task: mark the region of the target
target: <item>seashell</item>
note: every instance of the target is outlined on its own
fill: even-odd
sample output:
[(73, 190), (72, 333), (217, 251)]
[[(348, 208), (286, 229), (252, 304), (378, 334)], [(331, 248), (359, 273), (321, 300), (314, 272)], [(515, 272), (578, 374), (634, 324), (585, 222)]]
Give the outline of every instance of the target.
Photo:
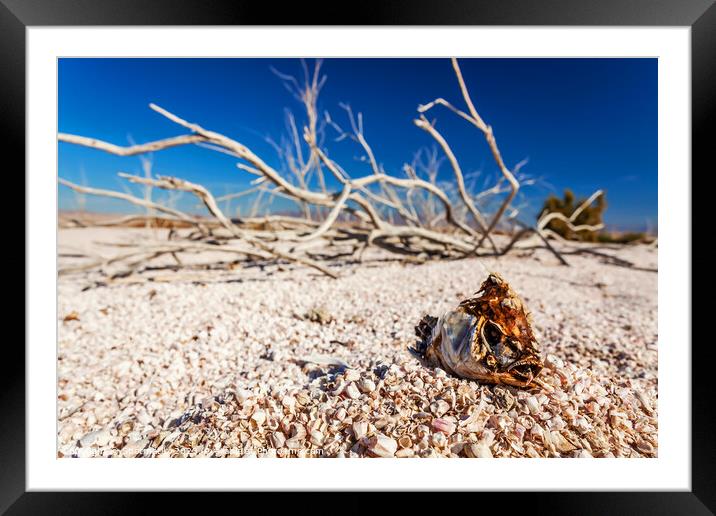
[(297, 423), (291, 423), (290, 427), (291, 431), (290, 436), (290, 440), (300, 440), (304, 439), (306, 435), (306, 431), (305, 427), (301, 424)]
[(293, 411), (295, 407), (296, 403), (296, 399), (291, 396), (284, 396), (281, 400), (281, 402), (282, 406), (286, 408), (290, 411)]
[(398, 439), (398, 443), (401, 448), (412, 448), (413, 444), (412, 440), (411, 440), (410, 436), (404, 435)]
[(255, 410), (251, 417), (252, 422), (253, 421), (259, 426), (263, 425), (266, 419), (266, 412), (263, 410)]
[(110, 431), (103, 429), (88, 433), (79, 440), (80, 446), (84, 447), (97, 446), (106, 446), (109, 442), (111, 438)]
[(582, 434), (586, 434), (588, 432), (592, 430), (592, 426), (587, 419), (583, 417), (578, 417), (573, 426), (579, 432)]
[(519, 455), (524, 455), (525, 451), (525, 450), (518, 442), (512, 441), (510, 443), (509, 441), (510, 448)]
[(530, 416), (520, 416), (517, 418), (517, 422), (527, 430), (530, 430), (534, 424), (534, 419)]
[(353, 423), (352, 427), (354, 435), (356, 440), (359, 440), (366, 436), (368, 429), (368, 421), (359, 421)]
[(286, 441), (284, 434), (280, 431), (276, 431), (271, 435), (270, 440), (271, 445), (275, 448), (278, 449), (283, 447)]
[(399, 450), (395, 453), (395, 457), (402, 458), (406, 458), (413, 457), (415, 454), (414, 450), (410, 448), (404, 448)]
[(525, 404), (530, 413), (534, 415), (538, 413), (539, 411), (539, 404), (537, 398), (533, 396), (531, 396), (525, 400)]
[(504, 280), (496, 273), (491, 273), (474, 296), (461, 302), (457, 308), (447, 312), (438, 318), (431, 316), (424, 317), (416, 327), (415, 332), (419, 339), (415, 347), (409, 350), (429, 365), (437, 367), (436, 376), (441, 376), (446, 371), (456, 376), (488, 383), (504, 384), (520, 387), (526, 387), (536, 384), (544, 386), (542, 382), (536, 379), (543, 367), (539, 346), (531, 328), (530, 316), (521, 300)]
[(345, 389), (345, 393), (348, 397), (352, 399), (356, 399), (360, 397), (361, 395), (360, 391), (358, 389), (354, 383), (350, 383)]
[(269, 430), (274, 431), (278, 429), (280, 425), (280, 420), (279, 422), (278, 418), (273, 415), (267, 418), (266, 425), (265, 425)]
[(471, 443), (465, 446), (464, 449), (468, 457), (477, 458), (493, 458), (493, 454), (489, 447), (485, 441), (481, 441), (478, 443)]
[(417, 412), (412, 415), (412, 419), (421, 420), (429, 419), (431, 418), (431, 414), (426, 412)]
[(135, 457), (141, 453), (141, 452), (150, 442), (146, 439), (141, 439), (127, 442), (121, 451), (121, 455), (126, 458), (131, 458)]
[(654, 452), (654, 447), (648, 442), (642, 439), (639, 439), (636, 443), (636, 447), (641, 453), (646, 454), (653, 454)]
[(337, 380), (337, 381), (334, 388), (330, 393), (334, 396), (340, 396), (346, 388), (346, 384), (343, 378), (341, 378)]
[(548, 354), (545, 358), (545, 365), (552, 369), (562, 369), (564, 366), (564, 362), (555, 355), (553, 354)]
[(359, 382), (358, 386), (361, 391), (365, 393), (369, 393), (375, 391), (376, 389), (376, 385), (371, 379), (365, 378)]
[(431, 440), (433, 445), (439, 448), (444, 448), (448, 442), (446, 437), (445, 434), (439, 432), (434, 434), (433, 433)]
[(435, 416), (440, 417), (446, 413), (450, 408), (449, 404), (443, 400), (439, 400), (430, 404), (430, 408), (432, 412)]
[(573, 390), (577, 396), (580, 396), (584, 390), (585, 386), (585, 382), (583, 380), (579, 380), (573, 387)]
[(560, 416), (555, 416), (549, 421), (550, 425), (550, 428), (557, 430), (562, 430), (564, 429), (568, 426)]
[(432, 429), (436, 432), (440, 432), (448, 436), (452, 435), (455, 431), (456, 425), (452, 418), (436, 418), (431, 422)]
[(489, 417), (487, 422), (489, 427), (503, 431), (507, 427), (508, 423), (508, 418), (501, 414), (494, 414)]
[(637, 398), (641, 404), (644, 411), (649, 415), (653, 415), (654, 411), (649, 402), (646, 396), (642, 391), (636, 390), (635, 393)]
[(449, 437), (449, 443), (452, 444), (463, 442), (463, 436), (460, 434), (453, 434), (453, 435)]
[(118, 429), (119, 434), (122, 435), (127, 435), (131, 432), (134, 427), (134, 423), (130, 419), (119, 424)]
[(319, 446), (323, 443), (324, 439), (324, 436), (322, 432), (315, 430), (311, 432), (310, 437), (310, 442), (315, 445)]
[(381, 418), (375, 422), (375, 427), (378, 429), (382, 429), (387, 426), (392, 422), (391, 418), (387, 417), (382, 417), (384, 418)]
[(389, 458), (394, 456), (397, 450), (398, 445), (397, 441), (383, 434), (377, 434), (367, 440), (366, 447), (371, 454), (377, 457), (385, 458)]
[(309, 394), (303, 391), (302, 391), (297, 394), (296, 395), (296, 401), (302, 405), (306, 405), (310, 402), (310, 398)]
[(235, 393), (236, 399), (240, 402), (238, 403), (244, 404), (249, 398), (253, 397), (253, 393), (250, 391), (246, 389), (237, 389)]
[(545, 436), (549, 434), (551, 437), (551, 442), (556, 450), (562, 454), (571, 452), (577, 449), (577, 447), (565, 438), (560, 432), (556, 431), (552, 431), (551, 433), (545, 431)]
[(525, 453), (528, 457), (533, 458), (540, 458), (541, 456), (537, 450), (536, 450), (531, 442), (527, 442), (525, 446)]
[(506, 389), (500, 386), (496, 386), (493, 391), (493, 398), (496, 405), (501, 408), (507, 411), (511, 409), (515, 402), (514, 396)]
[(166, 430), (161, 430), (151, 443), (154, 448), (158, 448), (167, 438), (170, 434), (170, 432)]

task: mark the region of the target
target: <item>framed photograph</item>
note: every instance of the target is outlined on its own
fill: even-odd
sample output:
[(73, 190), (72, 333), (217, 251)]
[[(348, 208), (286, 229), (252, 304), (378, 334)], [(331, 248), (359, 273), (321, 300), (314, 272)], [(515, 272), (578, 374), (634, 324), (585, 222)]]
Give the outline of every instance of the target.
[(691, 170), (707, 159), (706, 126), (713, 123), (716, 10), (712, 2), (542, 2), (539, 11), (518, 0), (493, 5), (384, 2), (357, 14), (349, 26), (327, 6), (319, 24), (304, 10), (193, 2), (136, 6), (114, 0), (95, 3), (1, 0), (4, 141), (25, 171), (26, 256), (26, 346), (2, 381), (5, 421), (1, 426), (0, 510), (12, 514), (58, 512), (128, 513), (142, 503), (124, 498), (125, 491), (517, 491), (558, 513), (712, 514), (714, 441), (706, 421), (710, 389), (701, 350), (692, 346), (691, 279)]

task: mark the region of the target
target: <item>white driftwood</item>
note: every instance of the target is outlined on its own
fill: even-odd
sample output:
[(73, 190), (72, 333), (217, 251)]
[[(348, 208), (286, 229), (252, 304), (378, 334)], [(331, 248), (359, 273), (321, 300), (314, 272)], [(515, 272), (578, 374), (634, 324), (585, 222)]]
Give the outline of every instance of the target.
[[(278, 170), (243, 143), (183, 118), (155, 104), (148, 107), (186, 130), (189, 134), (124, 147), (97, 139), (63, 133), (58, 134), (59, 141), (97, 149), (120, 156), (138, 156), (146, 162), (145, 154), (182, 145), (196, 145), (237, 158), (237, 169), (254, 177), (251, 188), (215, 198), (203, 185), (168, 176), (152, 177), (146, 166), (144, 177), (120, 173), (121, 178), (146, 187), (144, 200), (126, 193), (80, 186), (60, 178), (60, 183), (78, 192), (117, 198), (190, 224), (200, 230), (186, 235), (170, 232), (170, 238), (180, 239), (175, 245), (212, 241), (225, 243), (232, 239), (238, 241), (247, 254), (300, 263), (336, 278), (335, 272), (307, 255), (298, 253), (322, 245), (337, 246), (340, 241), (349, 240), (361, 259), (366, 246), (377, 245), (412, 260), (432, 255), (459, 257), (477, 253), (484, 242), (489, 242), (495, 256), (502, 254), (490, 235), (503, 218), (513, 223), (518, 208), (510, 207), (521, 184), (505, 165), (491, 127), (485, 123), (475, 108), (457, 61), (453, 59), (452, 64), (467, 110), (463, 111), (441, 98), (419, 107), (416, 125), (430, 134), (441, 148), (452, 168), (455, 186), (437, 184), (437, 155), (426, 180), (420, 178), (413, 167), (405, 166), (406, 177), (398, 177), (385, 171), (366, 136), (362, 115), (344, 105), (351, 130), (345, 131), (327, 114), (324, 121), (318, 116), (317, 99), (326, 77), (320, 75), (320, 61), (311, 73), (304, 62), (304, 78), (302, 82), (292, 76), (275, 71), (286, 87), (303, 106), (307, 121), (300, 130), (292, 113), (286, 113), (287, 138), (279, 142), (268, 140), (284, 163)], [(469, 122), (482, 132), (502, 175), (500, 183), (487, 190), (485, 195), (508, 194), (488, 223), (474, 202), (480, 195), (469, 191), (461, 167), (448, 142), (424, 114), (435, 106), (442, 106)], [(370, 167), (371, 175), (355, 178), (329, 156), (322, 144), (326, 124), (338, 132), (338, 140), (349, 139), (357, 143)], [(212, 219), (200, 219), (150, 198), (151, 188), (191, 193), (203, 203)], [(258, 217), (264, 202), (272, 202), (275, 196), (293, 200), (302, 209), (303, 217), (268, 216)], [(256, 194), (249, 216), (231, 219), (219, 207), (218, 203), (250, 194)], [(340, 189), (331, 193), (325, 180), (324, 171), (335, 179)], [(166, 248), (142, 249), (150, 257)], [(425, 200), (424, 206), (416, 205), (421, 199)]]

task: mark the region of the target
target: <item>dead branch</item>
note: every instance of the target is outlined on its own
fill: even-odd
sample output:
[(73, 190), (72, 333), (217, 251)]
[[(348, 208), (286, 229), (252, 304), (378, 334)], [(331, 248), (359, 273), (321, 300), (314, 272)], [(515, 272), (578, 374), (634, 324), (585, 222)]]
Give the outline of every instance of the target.
[(120, 173), (120, 176), (134, 182), (145, 184), (150, 183), (160, 188), (181, 190), (193, 193), (202, 200), (209, 211), (222, 225), (236, 237), (256, 247), (277, 257), (304, 264), (336, 279), (337, 274), (313, 260), (278, 250), (264, 243), (240, 229), (235, 225), (222, 213), (210, 192), (200, 185), (172, 177), (162, 177), (158, 179), (149, 179)]
[(198, 227), (203, 233), (208, 232), (202, 222), (178, 210), (160, 204), (135, 197), (125, 193), (77, 185), (59, 177), (58, 182), (78, 192), (94, 195), (115, 198), (127, 201), (133, 204), (147, 208), (151, 208), (172, 215), (178, 219), (182, 220)]
[(133, 145), (125, 147), (116, 145), (96, 139), (62, 133), (58, 133), (58, 140), (64, 142), (71, 143), (94, 148), (113, 154), (120, 156), (132, 156), (156, 151), (183, 145), (202, 142), (206, 139), (198, 134), (186, 135), (160, 140), (139, 145)]
[(442, 136), (428, 120), (422, 114), (419, 119), (414, 121), (415, 125), (429, 133), (436, 141), (441, 146), (451, 165), (455, 176), (459, 193), (465, 205), (469, 210), (477, 224), (482, 234), (485, 235), (487, 230), (483, 216), (476, 208), (465, 187), (464, 178), (459, 163), (446, 140)]
[[(483, 132), (494, 159), (504, 177), (510, 185), (510, 191), (500, 207), (493, 217), (488, 227), (483, 229), (483, 235), (477, 245), (476, 250), (480, 248), (485, 239), (489, 237), (507, 208), (516, 195), (520, 185), (512, 173), (505, 165), (495, 139), (492, 127), (486, 124), (480, 116), (475, 108), (461, 72), (457, 59), (452, 57), (452, 64), (465, 102), (471, 115), (469, 115), (455, 108), (443, 99), (438, 99), (424, 106), (420, 106), (421, 119), (427, 121), (422, 114), (437, 104), (445, 106), (474, 125)], [(462, 186), (459, 180), (458, 187)]]
[(538, 228), (529, 226), (523, 223), (516, 221), (516, 223), (523, 229), (513, 236), (513, 237), (506, 247), (502, 250), (502, 254), (506, 254), (514, 245), (514, 244), (524, 236), (531, 233), (535, 234), (544, 244), (547, 249), (553, 254), (562, 265), (569, 266), (569, 264), (562, 255), (562, 254), (555, 249), (550, 243), (544, 234)]
[(377, 181), (383, 181), (398, 186), (409, 189), (418, 188), (423, 189), (437, 197), (443, 203), (446, 219), (452, 224), (472, 237), (476, 237), (477, 233), (471, 228), (454, 217), (453, 212), (453, 208), (446, 194), (438, 187), (434, 184), (417, 178), (415, 179), (402, 179), (384, 174), (377, 174), (352, 181), (353, 186), (366, 186), (372, 182)]
[(329, 214), (320, 226), (310, 234), (296, 238), (296, 241), (304, 242), (318, 238), (324, 234), (333, 224), (338, 216), (338, 215), (343, 208), (347, 199), (351, 192), (351, 188), (350, 184), (346, 184), (342, 192), (338, 197), (334, 206)]
[[(178, 253), (200, 250), (229, 250), (228, 241), (239, 242), (234, 251), (249, 256), (300, 263), (333, 277), (338, 275), (311, 257), (342, 256), (346, 254), (306, 252), (322, 246), (337, 247), (350, 241), (351, 253), (360, 259), (367, 246), (377, 245), (412, 261), (434, 256), (459, 257), (477, 253), (485, 241), (489, 242), (496, 257), (506, 253), (525, 235), (533, 231), (562, 262), (566, 263), (545, 239), (546, 223), (561, 216), (551, 213), (536, 228), (523, 228), (501, 252), (491, 235), (502, 218), (515, 226), (518, 209), (511, 206), (521, 184), (515, 175), (521, 165), (517, 165), (513, 173), (505, 166), (491, 127), (481, 118), (474, 106), (457, 61), (451, 62), (467, 109), (462, 111), (440, 97), (418, 108), (419, 117), (414, 123), (433, 138), (452, 167), (454, 182), (438, 186), (438, 150), (428, 156), (427, 181), (417, 175), (417, 154), (413, 166), (405, 165), (405, 177), (392, 176), (383, 169), (365, 135), (362, 115), (343, 104), (351, 128), (346, 132), (326, 113), (325, 120), (319, 119), (317, 99), (326, 78), (320, 74), (320, 61), (311, 72), (305, 64), (303, 81), (274, 70), (287, 89), (302, 103), (307, 122), (301, 127), (292, 113), (287, 110), (285, 121), (288, 136), (277, 142), (267, 138), (283, 164), (276, 168), (241, 142), (188, 121), (157, 105), (150, 104), (151, 109), (187, 130), (189, 134), (125, 147), (87, 137), (60, 133), (57, 140), (100, 150), (120, 156), (140, 155), (183, 145), (196, 145), (237, 158), (237, 170), (254, 176), (249, 189), (216, 197), (203, 185), (168, 176), (153, 177), (143, 159), (144, 176), (121, 173), (119, 177), (146, 187), (144, 200), (131, 194), (76, 185), (60, 178), (60, 183), (78, 192), (121, 199), (141, 207), (168, 215), (167, 219), (185, 222), (200, 230), (187, 235), (172, 234), (173, 240), (163, 246), (145, 246), (133, 252), (138, 261), (129, 265), (128, 273), (134, 273), (141, 262), (169, 253), (178, 261)], [(442, 106), (478, 128), (483, 134), (502, 176), (495, 185), (475, 194), (448, 142), (424, 114), (435, 106)], [(326, 123), (338, 131), (338, 140), (349, 138), (360, 146), (371, 171), (370, 175), (356, 178), (330, 157), (322, 142)], [(169, 205), (153, 201), (148, 194), (153, 186), (171, 192), (187, 192), (198, 198), (212, 217), (205, 220), (191, 216)], [(229, 218), (220, 208), (218, 202), (239, 198), (255, 193), (256, 197), (248, 217)], [(301, 207), (302, 217), (277, 216), (265, 212), (276, 197), (289, 199)], [(476, 199), (506, 194), (496, 212), (487, 219), (476, 205)], [(339, 187), (331, 192), (326, 180), (332, 178)], [(568, 220), (572, 223), (584, 208), (578, 208)], [(120, 224), (121, 219), (103, 225)]]
[[(596, 200), (599, 196), (603, 194), (603, 190), (597, 190), (587, 199), (576, 208), (572, 214), (568, 217), (561, 213), (557, 212), (548, 212), (541, 215), (538, 221), (537, 226), (538, 230), (544, 233), (547, 229), (546, 226), (553, 220), (559, 220), (565, 223), (571, 231), (575, 232), (584, 231), (597, 231), (605, 227), (602, 223), (594, 225), (580, 225), (576, 226), (573, 224), (581, 213)], [(550, 230), (550, 234), (556, 234)]]

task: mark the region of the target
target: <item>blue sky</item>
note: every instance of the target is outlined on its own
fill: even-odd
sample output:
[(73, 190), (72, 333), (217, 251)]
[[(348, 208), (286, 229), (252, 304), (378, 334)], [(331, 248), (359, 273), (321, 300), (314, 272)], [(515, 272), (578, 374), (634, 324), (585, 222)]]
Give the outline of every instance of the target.
[[(510, 168), (525, 158), (530, 161), (521, 171), (541, 181), (524, 189), (523, 220), (532, 219), (549, 192), (572, 188), (578, 196), (587, 196), (600, 187), (607, 191), (608, 207), (605, 218), (608, 227), (626, 229), (655, 228), (657, 216), (657, 59), (594, 59), (460, 59), (460, 66), (478, 112), (493, 128), (505, 162)], [(303, 122), (301, 107), (270, 68), (301, 77), (301, 61), (294, 59), (64, 59), (59, 60), (59, 131), (97, 138), (123, 145), (183, 134), (184, 130), (148, 108), (151, 101), (188, 120), (238, 140), (276, 167), (281, 166), (275, 152), (265, 139), (268, 135), (278, 141), (284, 132), (284, 112), (287, 107)], [(413, 125), (417, 106), (441, 96), (460, 108), (464, 105), (449, 59), (325, 59), (322, 69), (327, 78), (318, 107), (346, 127), (345, 113), (338, 105), (344, 102), (363, 114), (365, 135), (386, 172), (401, 176), (403, 164), (411, 161), (416, 150), (435, 146), (429, 135)], [(217, 195), (244, 189), (254, 177), (235, 168), (235, 158), (190, 145), (154, 153), (154, 173), (203, 183)], [(139, 173), (142, 168), (138, 157), (118, 157), (99, 151), (60, 142), (59, 147), (59, 176), (74, 182), (123, 191), (125, 182), (116, 177), (119, 171)], [(495, 178), (498, 171), (481, 132), (447, 111), (436, 107), (429, 115), (450, 144), (465, 173), (481, 171), (481, 178)], [(334, 132), (327, 128), (327, 150), (354, 178), (370, 173), (355, 142), (333, 142)], [(86, 210), (132, 212), (135, 208), (119, 201), (87, 197)], [(60, 186), (60, 209), (77, 209), (77, 196), (70, 190)], [(195, 202), (185, 196), (178, 207), (195, 212)], [(452, 170), (445, 162), (440, 179), (449, 180)], [(166, 193), (156, 193), (160, 201)]]

